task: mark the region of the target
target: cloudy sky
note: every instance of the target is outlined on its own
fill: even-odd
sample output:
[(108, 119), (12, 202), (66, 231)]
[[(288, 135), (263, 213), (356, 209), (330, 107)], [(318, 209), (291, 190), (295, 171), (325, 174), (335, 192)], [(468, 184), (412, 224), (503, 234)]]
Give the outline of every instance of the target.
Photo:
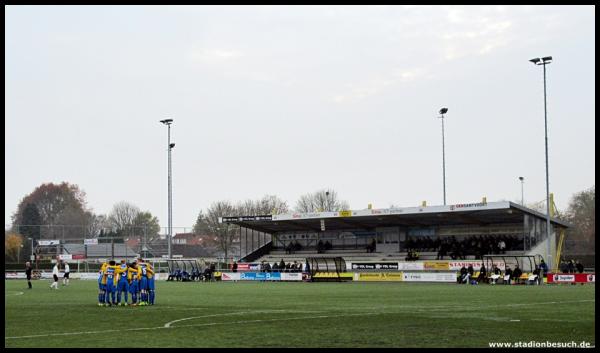
[(163, 227), (167, 218), (167, 128), (157, 121), (169, 117), (173, 119), (173, 184), (174, 226), (192, 227), (198, 212), (218, 199), (241, 200), (275, 193), (293, 205), (301, 194), (330, 186), (355, 209), (393, 205), (414, 206), (425, 200), (434, 205), (443, 204), (441, 123), (436, 114), (441, 107), (450, 108), (446, 118), (447, 199), (449, 204), (482, 200), (521, 200), (519, 176), (525, 176), (525, 202), (545, 199), (543, 69), (528, 62), (529, 58), (551, 55), (555, 61), (548, 66), (548, 100), (550, 184), (559, 208), (565, 208), (572, 194), (595, 185), (595, 15), (593, 6), (305, 6), (147, 6), (7, 6), (5, 10), (5, 221), (8, 225), (19, 201), (41, 183), (67, 181), (79, 185), (87, 194), (88, 205), (97, 213), (108, 213), (115, 202), (127, 200), (158, 216)]

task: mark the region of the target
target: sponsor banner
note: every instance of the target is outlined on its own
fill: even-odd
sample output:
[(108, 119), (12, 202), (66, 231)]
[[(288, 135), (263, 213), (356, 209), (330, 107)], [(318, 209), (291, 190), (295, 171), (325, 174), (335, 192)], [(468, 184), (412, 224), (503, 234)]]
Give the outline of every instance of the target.
[(399, 270), (415, 270), (419, 271), (424, 270), (424, 263), (422, 262), (399, 262), (398, 267)]
[(81, 255), (74, 254), (76, 255), (72, 255), (72, 259), (75, 260), (80, 260), (85, 259), (85, 255), (81, 254)]
[(235, 281), (240, 280), (241, 274), (236, 272), (236, 273), (223, 272), (221, 275), (221, 280), (224, 281)]
[(302, 281), (303, 279), (303, 274), (301, 273), (282, 273), (280, 274), (282, 282), (283, 281)]
[(221, 220), (222, 223), (234, 222), (249, 221), (257, 221), (272, 220), (272, 215), (259, 215), (257, 216), (244, 216), (226, 217), (222, 217)]
[(39, 240), (38, 243), (38, 245), (43, 246), (58, 245), (60, 244), (60, 240)]
[(337, 278), (339, 277), (344, 278), (348, 278), (353, 279), (354, 275), (354, 273), (338, 273), (340, 274), (333, 272), (319, 272), (312, 276), (314, 278)]
[(84, 239), (84, 245), (98, 245), (98, 239), (96, 238), (92, 238), (94, 239)]
[(426, 282), (456, 282), (457, 275), (456, 272), (437, 273), (417, 272), (403, 272), (403, 281)]
[(356, 273), (354, 279), (358, 281), (403, 281), (403, 276), (402, 272), (395, 272), (393, 273)]
[(70, 254), (59, 254), (59, 259), (62, 260), (72, 260), (72, 255)]
[(480, 260), (461, 260), (459, 261), (449, 261), (449, 270), (459, 270), (463, 267), (468, 268), (471, 264), (476, 272), (480, 269), (482, 262), (485, 264), (487, 271), (491, 271), (492, 267), (488, 268), (490, 266), (496, 265), (501, 271), (505, 270), (505, 262), (493, 262), (493, 263)]
[(339, 211), (339, 217), (351, 217), (352, 215), (352, 211), (348, 210), (343, 210), (345, 211)]
[(26, 278), (26, 274), (24, 272), (18, 273), (20, 272), (5, 272), (5, 279), (24, 279)]
[(555, 274), (549, 273), (547, 277), (548, 279), (548, 283), (595, 283), (595, 274), (578, 273), (574, 274)]
[(244, 263), (238, 263), (237, 271), (256, 271), (260, 270), (260, 264)]
[(449, 262), (447, 261), (425, 261), (423, 264), (425, 270), (449, 270)]
[(352, 262), (351, 265), (351, 269), (356, 270), (398, 270), (398, 263), (396, 262)]
[(251, 280), (276, 281), (280, 281), (281, 279), (281, 274), (278, 272), (268, 273), (270, 272), (243, 272), (241, 273), (240, 274), (240, 280)]
[[(359, 216), (386, 215), (401, 214), (436, 213), (445, 212), (455, 212), (477, 210), (510, 209), (510, 202), (506, 201), (500, 202), (484, 202), (466, 203), (442, 206), (428, 206), (381, 209), (370, 209), (350, 211), (350, 216), (354, 217)], [(338, 212), (323, 212), (301, 213), (294, 213), (275, 215), (272, 216), (272, 220), (276, 221), (300, 219), (328, 218), (341, 217), (348, 217), (346, 211)], [(223, 221), (233, 218), (236, 222), (239, 217), (223, 217)]]

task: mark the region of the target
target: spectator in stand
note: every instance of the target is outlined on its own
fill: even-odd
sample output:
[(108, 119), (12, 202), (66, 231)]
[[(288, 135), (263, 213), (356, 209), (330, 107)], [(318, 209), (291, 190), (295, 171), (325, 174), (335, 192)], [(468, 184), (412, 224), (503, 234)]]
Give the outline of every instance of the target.
[(376, 240), (374, 239), (373, 238), (371, 242), (368, 246), (367, 244), (367, 252), (369, 253), (373, 253), (375, 251), (376, 247)]
[(575, 273), (575, 265), (574, 260), (570, 260), (568, 264), (568, 273)]
[(584, 266), (578, 261), (576, 261), (576, 266), (575, 264), (578, 273), (583, 273), (584, 271)]
[(512, 271), (508, 265), (507, 264), (506, 269), (504, 275), (504, 279), (503, 284), (511, 285), (509, 284), (511, 284), (512, 272)]
[(500, 241), (498, 243), (498, 253), (503, 254), (507, 251), (503, 251), (506, 249), (506, 242), (505, 244), (504, 240), (500, 239)]
[(238, 265), (236, 261), (235, 260), (232, 266), (232, 272), (236, 273), (237, 271)]
[(275, 261), (271, 268), (272, 270), (272, 272), (278, 272), (279, 270), (278, 264)]
[(563, 273), (567, 273), (568, 271), (568, 266), (567, 264), (563, 259), (560, 264), (560, 272)]
[(265, 272), (271, 272), (272, 269), (271, 268), (270, 262), (269, 264), (268, 261), (265, 265)]
[(522, 274), (521, 268), (520, 270), (518, 263), (516, 266), (512, 274), (512, 278), (514, 279), (515, 283), (519, 283), (519, 280)]
[(319, 240), (318, 244), (317, 242), (317, 251), (318, 253), (322, 253), (324, 250), (324, 245), (322, 240)]
[(283, 259), (281, 259), (281, 260), (278, 267), (279, 267), (279, 269), (282, 273), (285, 269), (285, 263)]
[(307, 259), (305, 266), (305, 272), (310, 273), (310, 266), (308, 261)]
[(486, 269), (484, 263), (482, 263), (480, 268), (479, 273), (477, 280), (479, 282), (485, 281), (486, 279), (486, 274), (487, 276)]

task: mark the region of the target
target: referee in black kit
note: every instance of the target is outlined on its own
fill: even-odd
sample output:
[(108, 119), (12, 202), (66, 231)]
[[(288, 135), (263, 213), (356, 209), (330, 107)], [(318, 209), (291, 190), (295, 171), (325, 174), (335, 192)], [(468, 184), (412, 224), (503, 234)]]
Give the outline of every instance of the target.
[(28, 285), (28, 289), (32, 289), (31, 279), (32, 277), (32, 269), (30, 261), (26, 262), (26, 271), (25, 269)]

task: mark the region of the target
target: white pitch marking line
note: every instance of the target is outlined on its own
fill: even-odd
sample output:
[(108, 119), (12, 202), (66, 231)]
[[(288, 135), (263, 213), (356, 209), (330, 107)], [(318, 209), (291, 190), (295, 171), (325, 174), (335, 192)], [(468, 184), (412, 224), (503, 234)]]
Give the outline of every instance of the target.
[[(5, 341), (7, 339), (32, 338), (37, 337), (62, 336), (85, 334), (90, 334), (114, 332), (162, 329), (176, 327), (178, 328), (183, 327), (189, 327), (208, 326), (228, 324), (256, 323), (259, 322), (286, 321), (292, 320), (313, 319), (338, 317), (361, 316), (384, 314), (400, 314), (404, 312), (373, 312), (371, 313), (362, 313), (350, 314), (332, 315), (328, 316), (326, 315), (305, 317), (270, 319), (249, 320), (233, 322), (219, 322), (196, 324), (164, 327), (166, 326), (141, 328), (119, 329), (96, 331), (61, 333), (41, 334), (35, 335), (21, 336), (5, 337)], [(526, 303), (522, 305), (531, 305), (557, 303), (564, 304), (582, 302), (594, 302), (595, 299), (591, 300), (586, 300), (559, 302)], [(506, 305), (496, 305), (500, 307), (505, 306), (513, 306), (513, 304)], [(230, 315), (233, 313), (228, 313), (224, 314), (220, 314), (221, 316), (226, 315)]]
[[(246, 320), (231, 322), (216, 322), (185, 325), (164, 327), (166, 326), (140, 328), (120, 329), (116, 329), (96, 331), (73, 332), (65, 333), (56, 333), (21, 336), (5, 337), (5, 340), (8, 339), (33, 338), (38, 337), (61, 336), (88, 334), (115, 332), (148, 330), (189, 327), (221, 325), (261, 322), (282, 321), (310, 319), (327, 318), (366, 315), (371, 315), (382, 314), (380, 313), (361, 313), (359, 314), (327, 315), (290, 318), (261, 319), (253, 320)], [(219, 314), (222, 316), (234, 313), (229, 313), (227, 314)]]
[(25, 293), (23, 292), (18, 292), (14, 293), (6, 293), (10, 295), (15, 295), (15, 296), (19, 295), (23, 295)]
[(171, 321), (165, 324), (163, 328), (170, 328), (172, 324), (177, 322), (195, 319), (201, 318), (212, 317), (224, 316), (237, 315), (242, 315), (252, 313), (292, 313), (319, 312), (323, 311), (306, 311), (284, 310), (259, 310), (257, 311), (245, 311), (228, 313), (207, 315), (190, 317)]
[(519, 322), (522, 320), (516, 319), (513, 319), (509, 321), (513, 322)]

